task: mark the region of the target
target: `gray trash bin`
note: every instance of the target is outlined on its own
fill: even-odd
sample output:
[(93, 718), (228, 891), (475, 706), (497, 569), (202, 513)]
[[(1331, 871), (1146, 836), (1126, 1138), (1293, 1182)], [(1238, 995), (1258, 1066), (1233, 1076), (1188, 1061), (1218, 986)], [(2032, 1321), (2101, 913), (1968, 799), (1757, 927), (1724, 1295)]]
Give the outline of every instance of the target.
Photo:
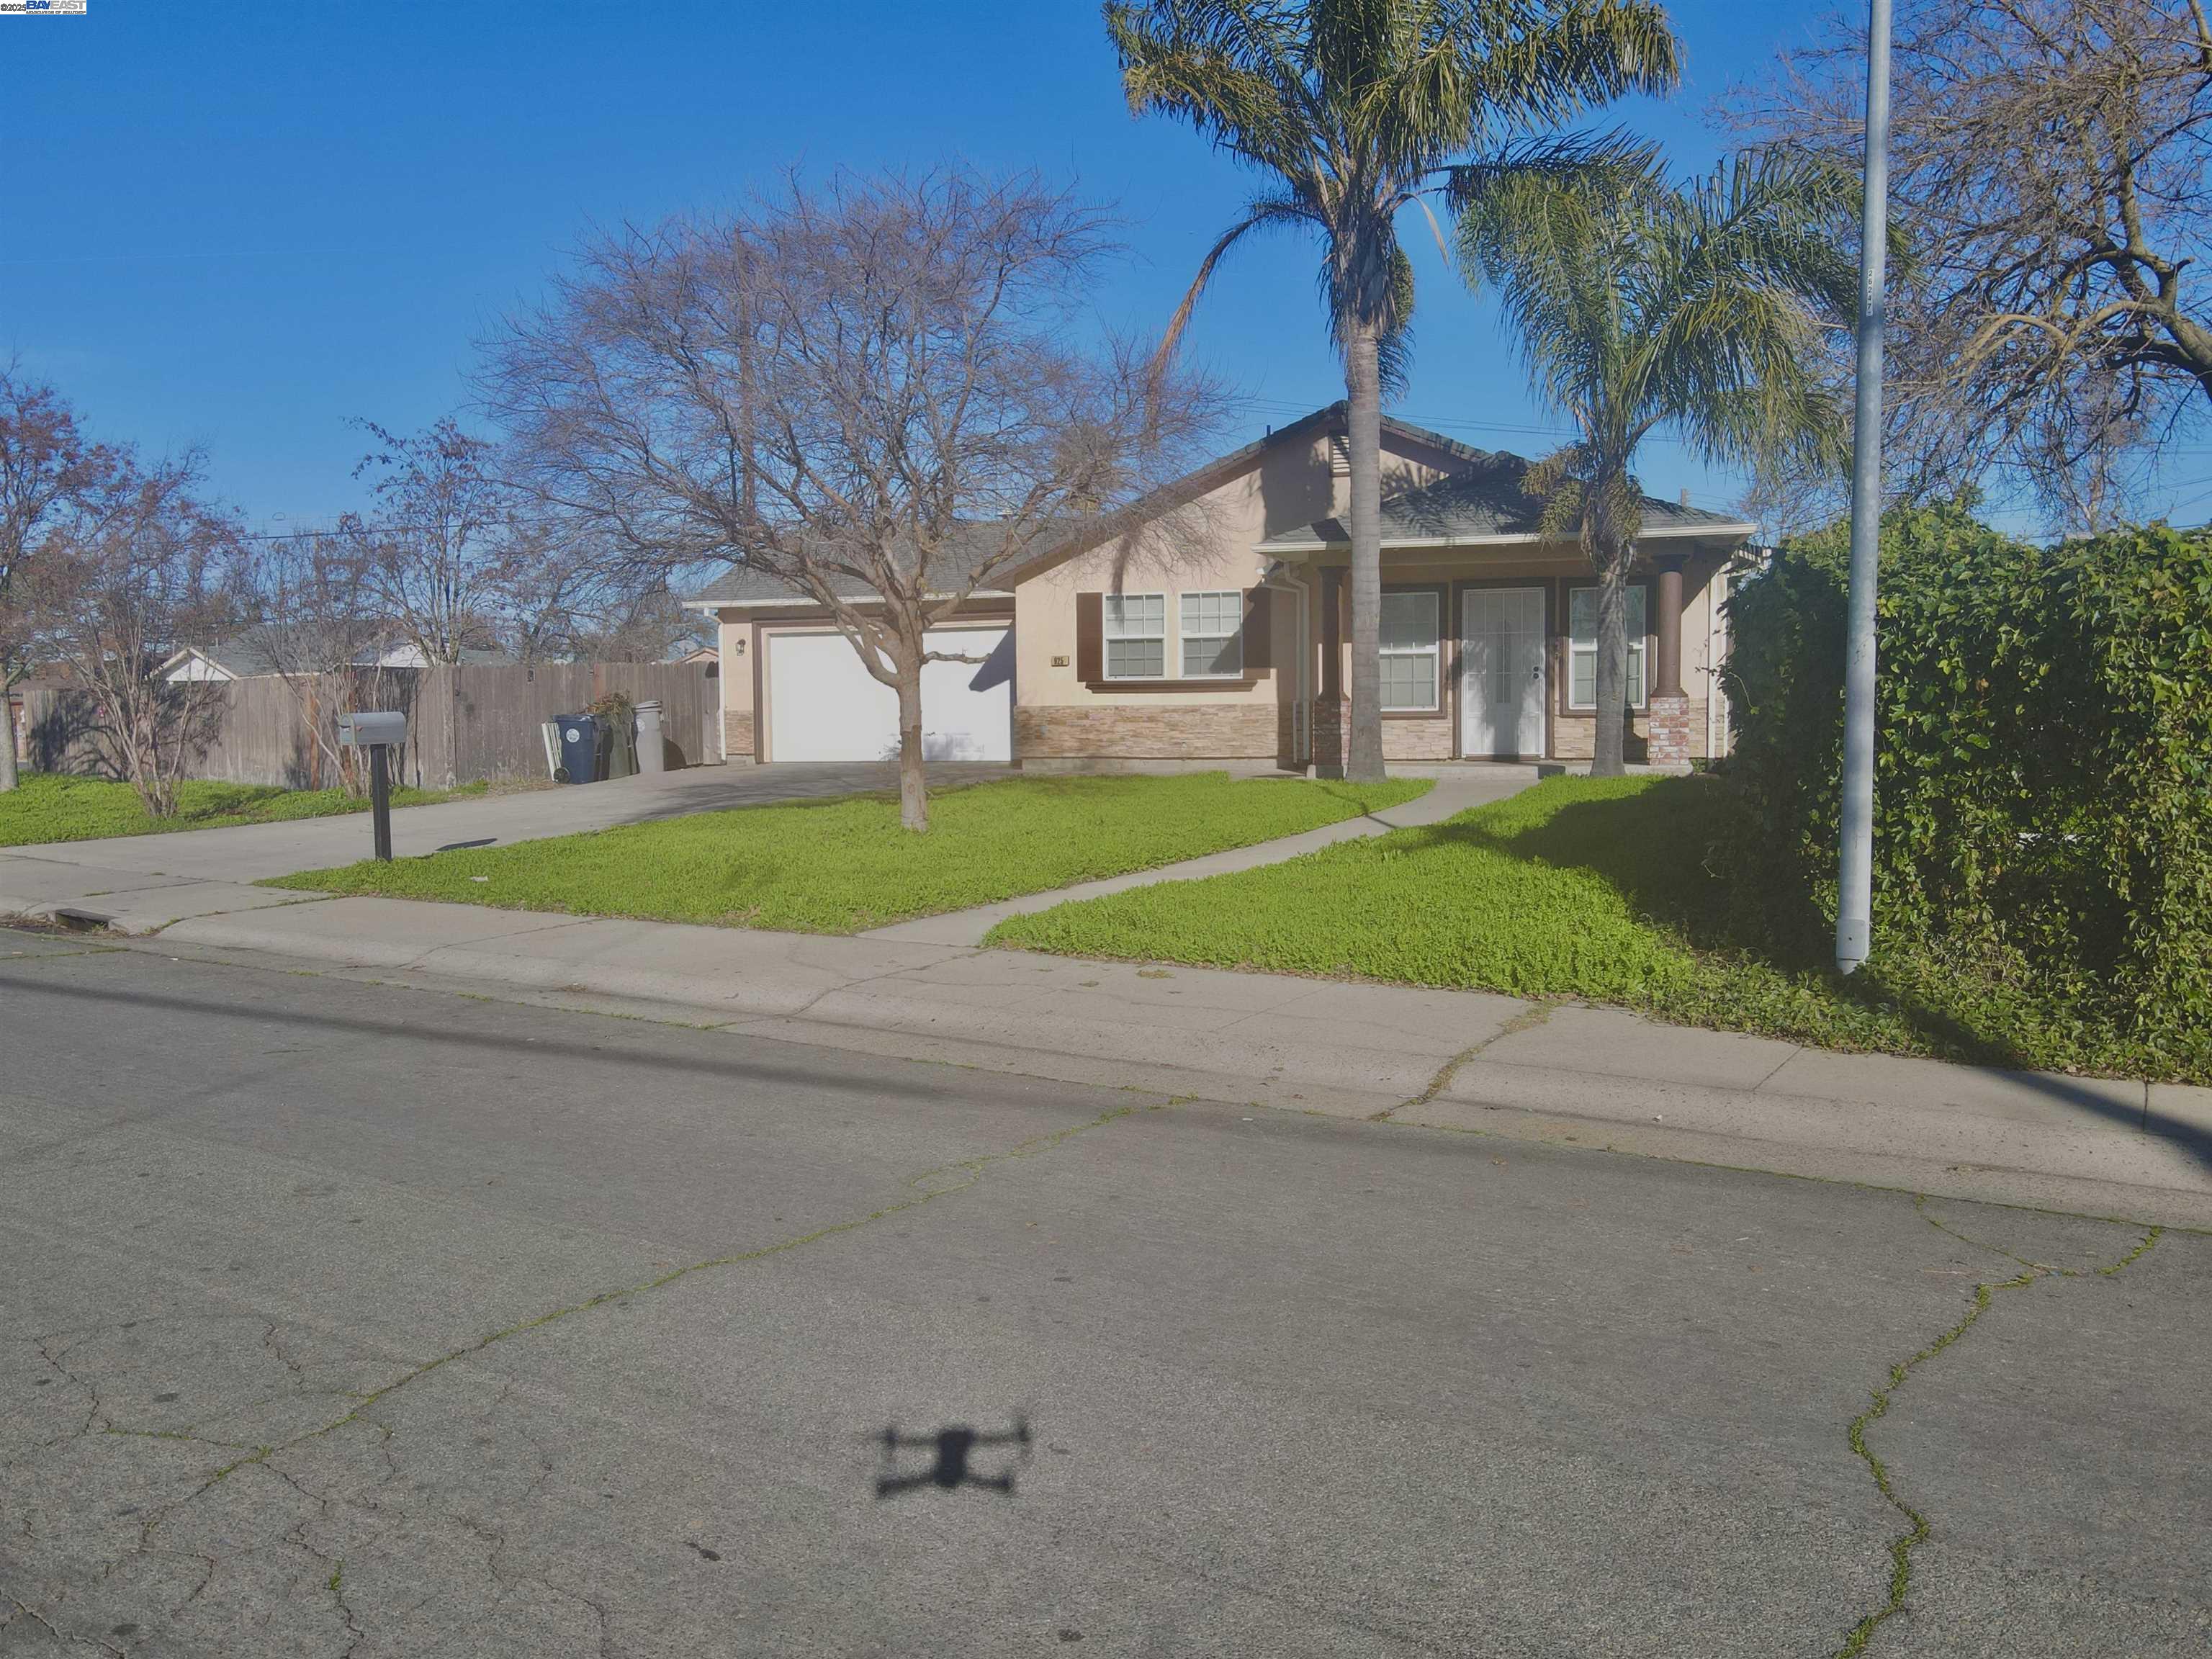
[(635, 706), (638, 771), (647, 774), (664, 773), (666, 765), (662, 728), (662, 706), (657, 699), (639, 702)]
[(634, 724), (610, 717), (602, 717), (599, 720), (602, 757), (599, 775), (603, 781), (632, 776), (637, 769)]

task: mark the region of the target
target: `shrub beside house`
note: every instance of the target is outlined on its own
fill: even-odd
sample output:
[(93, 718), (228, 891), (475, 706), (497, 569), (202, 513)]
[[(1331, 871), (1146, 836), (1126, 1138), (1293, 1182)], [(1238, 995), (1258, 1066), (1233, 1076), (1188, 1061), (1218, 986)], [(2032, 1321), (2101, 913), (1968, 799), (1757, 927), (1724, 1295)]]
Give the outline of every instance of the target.
[[(2017, 1018), (2061, 1022), (2170, 1060), (2172, 1073), (2212, 1070), (2212, 534), (2151, 526), (2040, 548), (1997, 533), (1956, 507), (1893, 512), (1882, 526), (1875, 841), (1876, 951), (1992, 990), (2032, 986)], [(1739, 811), (1723, 855), (1735, 902), (1758, 912), (1745, 921), (1784, 946), (1818, 933), (1834, 905), (1848, 534), (1840, 526), (1790, 542), (1731, 602), (1737, 646), (1724, 674), (1738, 727), (1731, 773)]]

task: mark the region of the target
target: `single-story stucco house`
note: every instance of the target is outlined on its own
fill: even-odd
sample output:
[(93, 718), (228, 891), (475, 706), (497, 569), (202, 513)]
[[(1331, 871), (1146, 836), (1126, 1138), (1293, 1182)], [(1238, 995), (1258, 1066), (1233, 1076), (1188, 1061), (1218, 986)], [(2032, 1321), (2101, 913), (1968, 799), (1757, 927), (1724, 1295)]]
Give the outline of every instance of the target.
[[(942, 648), (982, 662), (928, 664), (924, 680), (925, 741), (932, 758), (1012, 762), (1039, 771), (1206, 765), (1329, 771), (1340, 768), (1350, 696), (1348, 467), (1340, 403), (1273, 431), (1161, 491), (1163, 535), (1062, 544), (978, 590), (943, 631)], [(1595, 595), (1592, 569), (1573, 542), (1540, 531), (1540, 507), (1522, 488), (1528, 462), (1385, 419), (1381, 679), (1386, 756), (1401, 762), (1588, 757), (1594, 735)], [(856, 760), (896, 753), (896, 706), (818, 606), (761, 572), (737, 568), (686, 603), (719, 620), (726, 756), (733, 762)], [(1723, 600), (1729, 562), (1755, 527), (1734, 518), (1647, 497), (1631, 613), (1632, 757), (1671, 766), (1726, 752), (1726, 714), (1715, 679), (1727, 647)]]

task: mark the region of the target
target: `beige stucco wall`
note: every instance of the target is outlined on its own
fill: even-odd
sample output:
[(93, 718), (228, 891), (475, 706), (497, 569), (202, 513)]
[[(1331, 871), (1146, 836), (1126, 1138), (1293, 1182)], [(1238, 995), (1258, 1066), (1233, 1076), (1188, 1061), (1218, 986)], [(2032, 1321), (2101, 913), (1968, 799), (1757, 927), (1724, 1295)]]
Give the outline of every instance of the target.
[[(1188, 592), (1244, 590), (1257, 586), (1262, 559), (1253, 550), (1276, 520), (1283, 529), (1312, 520), (1316, 501), (1326, 513), (1328, 470), (1316, 445), (1301, 468), (1279, 457), (1223, 483), (1157, 523), (1133, 544), (1101, 546), (1021, 583), (1016, 591), (1017, 700), (1026, 708), (1131, 704), (1148, 708), (1273, 702), (1279, 696), (1273, 672), (1265, 670), (1250, 687), (1194, 685), (1190, 691), (1093, 692), (1076, 677), (1076, 596), (1081, 592), (1168, 594), (1170, 665), (1176, 665), (1176, 594)], [(1294, 637), (1295, 606), (1271, 602), (1272, 664), (1287, 661)], [(1304, 509), (1304, 519), (1284, 515)]]
[[(1273, 702), (1295, 696), (1297, 605), (1288, 594), (1271, 599), (1271, 665), (1252, 687), (1133, 693), (1091, 690), (1077, 678), (1075, 595), (1083, 592), (1165, 593), (1170, 596), (1171, 655), (1175, 621), (1174, 596), (1182, 592), (1254, 588), (1266, 560), (1254, 550), (1262, 539), (1348, 510), (1348, 482), (1333, 467), (1329, 441), (1322, 434), (1304, 444), (1286, 444), (1264, 453), (1251, 470), (1218, 484), (1149, 532), (1135, 547), (1102, 546), (1021, 584), (1017, 592), (1017, 684), (1018, 702), (1028, 707), (1137, 705), (1152, 708)], [(1386, 433), (1384, 465), (1386, 487), (1418, 484), (1437, 477), (1449, 458)]]
[(754, 671), (751, 651), (752, 623), (744, 611), (725, 611), (717, 612), (721, 708), (722, 757), (726, 763), (748, 765), (757, 758), (757, 732), (753, 715)]

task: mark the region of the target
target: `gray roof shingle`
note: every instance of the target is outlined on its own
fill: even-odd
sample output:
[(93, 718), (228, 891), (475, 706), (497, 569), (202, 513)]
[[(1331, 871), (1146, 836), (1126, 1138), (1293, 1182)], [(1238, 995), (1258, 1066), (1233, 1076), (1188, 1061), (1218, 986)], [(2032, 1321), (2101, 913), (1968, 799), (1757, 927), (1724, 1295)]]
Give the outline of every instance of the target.
[[(1480, 451), (1393, 421), (1400, 429), (1448, 448), (1465, 464), (1464, 469), (1421, 486), (1386, 492), (1382, 506), (1382, 543), (1476, 542), (1497, 538), (1531, 536), (1540, 532), (1543, 503), (1526, 491), (1522, 482), (1532, 463), (1510, 453)], [(1754, 527), (1740, 519), (1646, 495), (1642, 501), (1645, 530), (1662, 534), (1693, 535), (1704, 530), (1717, 536), (1744, 535)], [(1338, 517), (1328, 517), (1280, 532), (1261, 544), (1263, 550), (1280, 554), (1302, 554), (1349, 544), (1349, 527)]]

